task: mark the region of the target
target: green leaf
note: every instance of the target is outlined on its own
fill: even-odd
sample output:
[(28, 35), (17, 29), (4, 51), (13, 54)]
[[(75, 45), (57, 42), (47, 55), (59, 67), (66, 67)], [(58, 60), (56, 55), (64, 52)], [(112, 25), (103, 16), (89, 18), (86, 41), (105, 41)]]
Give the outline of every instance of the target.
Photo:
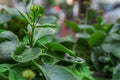
[(96, 14), (96, 10), (90, 10), (90, 14), (89, 12), (88, 17), (89, 20), (93, 19), (93, 16), (94, 18)]
[(25, 19), (31, 26), (32, 24), (32, 23), (26, 14), (21, 11), (18, 9), (17, 10)]
[(92, 76), (92, 74), (88, 66), (84, 63), (80, 65), (83, 66), (81, 68), (76, 70), (77, 71), (74, 70), (76, 74), (76, 76), (77, 76), (79, 80), (95, 80)]
[(51, 28), (36, 28), (34, 31), (34, 36), (33, 34), (34, 40), (34, 46), (36, 42), (41, 38), (49, 35), (53, 35), (55, 32), (55, 30)]
[(98, 23), (102, 23), (103, 22), (103, 18), (100, 16), (99, 15), (96, 19), (96, 20)]
[(69, 70), (66, 68), (61, 66), (55, 65), (49, 65), (45, 64), (47, 65), (41, 66), (41, 68), (43, 73), (44, 73), (46, 80), (77, 80), (76, 76)]
[(120, 40), (120, 34), (113, 33), (112, 35), (111, 33), (111, 38), (114, 40)]
[(85, 59), (87, 59), (88, 54), (90, 51), (90, 47), (87, 40), (82, 38), (79, 38), (74, 46), (74, 49), (77, 54), (78, 55)]
[(19, 42), (19, 40), (17, 36), (13, 33), (9, 31), (4, 31), (0, 33), (0, 39), (3, 38), (13, 41), (15, 41)]
[[(75, 41), (73, 36), (71, 35), (67, 35), (69, 36), (61, 37), (57, 37), (56, 40), (61, 43), (67, 42), (74, 43)], [(71, 47), (71, 46), (70, 45), (70, 47)]]
[(120, 78), (120, 64), (118, 64), (115, 69), (113, 73), (113, 76), (112, 80), (119, 80)]
[(120, 58), (120, 40), (118, 36), (120, 36), (120, 35), (116, 34), (112, 34), (107, 37), (106, 38), (101, 46), (103, 50), (109, 53), (111, 53), (118, 58)]
[(43, 37), (37, 41), (38, 44), (43, 45), (47, 44), (49, 42), (48, 37)]
[(16, 47), (19, 43), (17, 43), (14, 41), (6, 41), (1, 43), (0, 44), (0, 59), (5, 60), (6, 59), (10, 59), (11, 57), (11, 53), (13, 53), (13, 51), (14, 51)]
[(102, 31), (96, 31), (96, 32), (92, 34), (90, 38), (89, 37), (88, 41), (91, 47), (92, 46), (96, 46), (101, 44), (105, 37), (105, 33)]
[(52, 50), (59, 51), (67, 53), (71, 55), (75, 55), (75, 53), (65, 47), (59, 43), (55, 42), (50, 42), (52, 43), (48, 43), (47, 46), (48, 48)]
[(11, 21), (11, 16), (8, 14), (0, 14), (0, 24), (2, 24), (8, 22), (10, 19)]
[[(0, 33), (0, 40), (3, 39), (8, 39), (6, 40), (5, 41), (0, 43), (0, 59), (9, 59), (12, 57), (10, 56), (13, 51), (14, 51), (16, 47), (20, 42), (17, 36), (13, 33), (9, 31), (4, 31)], [(7, 40), (8, 40), (8, 41), (7, 42)]]
[(109, 53), (111, 53), (115, 56), (119, 58), (120, 58), (120, 42), (118, 43), (119, 42), (116, 42), (112, 43), (103, 43), (102, 46), (103, 50)]
[(38, 24), (35, 26), (40, 27), (44, 27), (42, 28), (51, 27), (58, 27), (56, 26), (58, 25), (49, 23), (45, 23), (43, 24)]
[(90, 34), (89, 34), (85, 32), (81, 33), (77, 33), (76, 36), (78, 38), (84, 38), (85, 39), (90, 37)]
[(120, 24), (115, 24), (109, 32), (109, 34), (111, 34), (115, 33), (120, 30), (120, 26), (119, 28)]
[(27, 7), (27, 6), (30, 2), (30, 0), (24, 0), (23, 2), (25, 7)]
[[(18, 54), (18, 52), (22, 52), (17, 50), (24, 50), (22, 49), (25, 48), (20, 46), (18, 47), (17, 47), (15, 51), (12, 55), (12, 58), (17, 61), (20, 62), (27, 62), (33, 60), (37, 58), (41, 55), (42, 51), (41, 49), (37, 47), (35, 48), (26, 48), (23, 52)], [(20, 49), (18, 49), (18, 48), (19, 48)]]
[(23, 68), (19, 68), (15, 67), (17, 68), (11, 69), (9, 71), (9, 75), (8, 76), (9, 80), (27, 80), (23, 78), (22, 73), (24, 70)]
[(5, 72), (8, 70), (10, 70), (8, 69), (12, 66), (9, 64), (0, 64), (0, 73)]
[(71, 21), (65, 20), (65, 24), (69, 27), (73, 29), (74, 31), (79, 32), (80, 32), (80, 28), (79, 28), (77, 23)]
[(47, 23), (52, 24), (56, 23), (57, 19), (56, 17), (52, 16), (45, 16), (41, 18), (40, 17), (39, 23), (42, 24), (49, 24)]
[(78, 25), (79, 29), (86, 30), (88, 32), (95, 32), (96, 30), (93, 26), (89, 25), (79, 25), (79, 27)]

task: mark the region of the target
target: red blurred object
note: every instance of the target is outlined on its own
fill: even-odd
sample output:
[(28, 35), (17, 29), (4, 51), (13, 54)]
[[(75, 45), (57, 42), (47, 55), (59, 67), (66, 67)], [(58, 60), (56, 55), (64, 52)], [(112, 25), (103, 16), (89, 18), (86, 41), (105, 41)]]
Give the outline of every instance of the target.
[(55, 5), (54, 10), (58, 12), (59, 10), (60, 12), (60, 6), (56, 6)]

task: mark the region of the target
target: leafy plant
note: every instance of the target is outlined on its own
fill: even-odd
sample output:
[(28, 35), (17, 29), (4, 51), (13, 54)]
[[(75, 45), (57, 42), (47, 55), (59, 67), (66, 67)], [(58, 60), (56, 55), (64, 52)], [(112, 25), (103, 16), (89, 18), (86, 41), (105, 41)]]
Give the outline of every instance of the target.
[[(94, 79), (91, 75), (91, 73), (88, 67), (83, 59), (79, 57), (77, 57), (75, 53), (69, 49), (65, 47), (57, 41), (54, 38), (55, 32), (54, 27), (57, 27), (56, 23), (55, 25), (56, 19), (55, 17), (45, 16), (44, 13), (44, 8), (35, 4), (34, 4), (30, 7), (30, 11), (28, 15), (27, 15), (24, 13), (17, 9), (17, 11), (21, 14), (28, 24), (26, 28), (23, 28), (24, 31), (26, 35), (21, 39), (22, 38), (19, 39), (13, 32), (9, 31), (1, 31), (0, 34), (0, 59), (5, 60), (7, 55), (7, 59), (11, 60), (13, 61), (11, 62), (10, 62), (7, 60), (6, 60), (4, 64), (0, 64), (0, 79), (3, 80), (33, 80), (31, 79), (40, 80), (85, 80), (94, 80)], [(73, 70), (74, 68), (75, 70), (75, 71)]]
[[(119, 39), (120, 35), (119, 31), (120, 31), (119, 25), (120, 27), (119, 23), (111, 24), (106, 24), (105, 25), (104, 20), (99, 14), (96, 19), (96, 20), (97, 21), (92, 24), (89, 24), (89, 20), (91, 20), (90, 18), (94, 17), (97, 13), (95, 12), (94, 11), (93, 15), (91, 11), (89, 15), (88, 13), (86, 18), (88, 18), (84, 20), (79, 23), (78, 23), (71, 21), (66, 20), (65, 23), (65, 24), (69, 27), (76, 33), (75, 36), (77, 38), (76, 42), (73, 42), (73, 44), (72, 48), (77, 54), (79, 56), (86, 60), (90, 67), (94, 72), (94, 76), (97, 77), (103, 77), (108, 79), (117, 80), (120, 78), (118, 77), (116, 77), (120, 74), (116, 72), (120, 71), (119, 70), (118, 66), (119, 60), (120, 46), (119, 42), (120, 38)], [(65, 44), (69, 44), (72, 42), (66, 41), (61, 42), (61, 43)], [(86, 21), (87, 19), (87, 23)], [(67, 42), (69, 43), (66, 43)]]

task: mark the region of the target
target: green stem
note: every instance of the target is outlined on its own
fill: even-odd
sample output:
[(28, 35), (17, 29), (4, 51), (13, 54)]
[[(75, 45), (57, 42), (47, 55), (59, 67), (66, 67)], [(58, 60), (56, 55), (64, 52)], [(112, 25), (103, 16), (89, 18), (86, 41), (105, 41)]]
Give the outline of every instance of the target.
[(36, 23), (35, 20), (36, 16), (35, 18), (36, 14), (35, 16), (35, 10), (33, 13), (33, 21), (32, 30), (32, 34), (30, 38), (31, 38), (30, 41), (30, 46), (33, 47), (34, 47), (34, 43), (33, 45), (34, 41), (33, 37), (34, 35), (35, 23)]
[(86, 15), (85, 20), (85, 24), (89, 23), (88, 22), (88, 7), (86, 7), (86, 10), (85, 17)]
[(34, 60), (32, 62), (44, 75), (44, 73), (40, 65)]

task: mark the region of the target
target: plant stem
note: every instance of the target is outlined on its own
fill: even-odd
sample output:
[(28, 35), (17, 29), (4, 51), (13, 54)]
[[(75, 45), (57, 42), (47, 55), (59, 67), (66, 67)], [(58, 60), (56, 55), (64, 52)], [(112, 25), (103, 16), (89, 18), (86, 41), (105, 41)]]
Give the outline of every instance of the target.
[(35, 10), (33, 13), (33, 21), (32, 30), (32, 34), (30, 38), (31, 38), (30, 41), (30, 46), (33, 47), (34, 47), (34, 43), (33, 45), (34, 41), (33, 37), (34, 35), (35, 24), (36, 22), (35, 21), (36, 15), (35, 14)]
[(86, 7), (86, 11), (85, 15), (86, 17), (85, 18), (85, 22), (83, 23), (87, 24), (88, 22), (88, 7)]
[(44, 75), (44, 73), (40, 65), (34, 60), (32, 62)]

